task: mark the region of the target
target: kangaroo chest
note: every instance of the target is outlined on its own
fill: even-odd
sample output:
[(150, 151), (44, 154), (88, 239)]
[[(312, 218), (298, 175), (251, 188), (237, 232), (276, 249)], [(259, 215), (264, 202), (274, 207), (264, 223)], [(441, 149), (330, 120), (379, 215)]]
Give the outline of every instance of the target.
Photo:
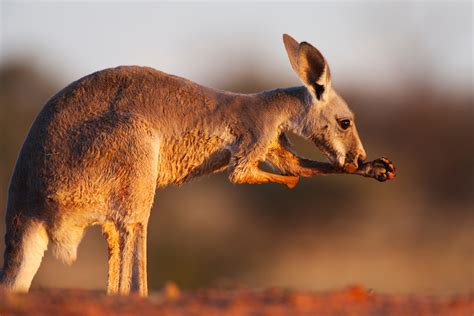
[(208, 134), (201, 131), (196, 131), (187, 133), (180, 137), (172, 137), (163, 139), (160, 147), (157, 186), (162, 187), (171, 184), (181, 184), (202, 175), (224, 170), (230, 159), (230, 151), (226, 147), (230, 141), (225, 136)]

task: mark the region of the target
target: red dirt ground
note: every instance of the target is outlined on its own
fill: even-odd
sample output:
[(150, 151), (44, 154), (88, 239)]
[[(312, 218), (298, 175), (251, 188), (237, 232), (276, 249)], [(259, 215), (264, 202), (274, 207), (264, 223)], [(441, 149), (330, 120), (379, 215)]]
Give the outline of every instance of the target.
[(288, 290), (276, 288), (260, 291), (238, 289), (232, 290), (214, 289), (180, 292), (176, 286), (169, 284), (162, 291), (153, 293), (146, 299), (135, 296), (106, 296), (104, 292), (97, 291), (48, 289), (34, 290), (27, 294), (16, 294), (0, 291), (0, 316), (17, 315), (136, 315), (195, 316), (200, 315), (215, 316), (264, 316), (268, 315), (277, 316), (320, 315), (330, 316), (335, 315), (367, 316), (376, 315), (388, 316), (393, 315), (435, 315), (470, 316), (474, 315), (474, 293), (446, 298), (411, 296), (394, 296), (372, 293), (357, 285), (343, 290), (319, 293)]

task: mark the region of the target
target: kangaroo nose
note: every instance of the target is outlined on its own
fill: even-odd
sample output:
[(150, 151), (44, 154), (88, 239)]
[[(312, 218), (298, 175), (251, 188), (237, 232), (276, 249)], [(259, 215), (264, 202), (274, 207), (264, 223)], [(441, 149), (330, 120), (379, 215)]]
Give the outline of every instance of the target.
[(364, 150), (361, 150), (363, 151), (359, 154), (358, 158), (358, 162), (360, 166), (364, 161), (365, 161), (367, 157), (366, 158), (366, 154)]

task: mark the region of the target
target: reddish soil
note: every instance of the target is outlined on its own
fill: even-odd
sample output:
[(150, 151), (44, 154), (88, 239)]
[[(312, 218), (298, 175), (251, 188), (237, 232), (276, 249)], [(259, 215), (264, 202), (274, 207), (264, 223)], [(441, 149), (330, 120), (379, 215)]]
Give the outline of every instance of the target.
[(474, 315), (474, 293), (446, 298), (411, 296), (393, 296), (374, 293), (357, 286), (338, 291), (318, 293), (285, 290), (276, 288), (260, 291), (239, 289), (235, 290), (211, 289), (183, 292), (171, 284), (162, 291), (153, 293), (146, 299), (135, 296), (106, 296), (103, 292), (80, 290), (34, 290), (27, 294), (17, 294), (0, 292), (0, 316), (15, 315), (143, 315), (185, 316), (204, 315), (260, 316), (269, 315), (275, 316), (320, 315), (381, 315), (385, 316), (394, 315), (438, 315), (469, 316)]

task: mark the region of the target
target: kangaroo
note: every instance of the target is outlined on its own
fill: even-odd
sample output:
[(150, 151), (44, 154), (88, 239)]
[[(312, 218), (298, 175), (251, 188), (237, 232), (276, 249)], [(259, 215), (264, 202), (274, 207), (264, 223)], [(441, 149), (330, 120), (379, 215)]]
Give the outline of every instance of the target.
[[(91, 225), (101, 225), (108, 245), (108, 294), (127, 294), (132, 291), (147, 296), (146, 256), (147, 225), (156, 189), (173, 184), (182, 184), (200, 176), (228, 170), (230, 182), (255, 184), (271, 182), (294, 188), (300, 177), (331, 174), (355, 174), (383, 181), (393, 179), (395, 175), (394, 165), (384, 157), (365, 163), (366, 153), (358, 136), (352, 111), (331, 86), (331, 74), (326, 60), (318, 50), (307, 42), (299, 43), (285, 33), (283, 40), (292, 67), (304, 85), (252, 94), (231, 93), (202, 86), (188, 80), (145, 67), (125, 66), (99, 71), (72, 83), (50, 99), (36, 118), (22, 147), (10, 183), (7, 202), (4, 264), (0, 277), (0, 285), (14, 291), (28, 291), (50, 241), (54, 256), (68, 264), (75, 262), (79, 244), (87, 227)], [(299, 157), (293, 150), (286, 133), (290, 131), (311, 141), (327, 156), (329, 162), (319, 162)], [(267, 161), (280, 172), (272, 173), (259, 169), (259, 162)]]

